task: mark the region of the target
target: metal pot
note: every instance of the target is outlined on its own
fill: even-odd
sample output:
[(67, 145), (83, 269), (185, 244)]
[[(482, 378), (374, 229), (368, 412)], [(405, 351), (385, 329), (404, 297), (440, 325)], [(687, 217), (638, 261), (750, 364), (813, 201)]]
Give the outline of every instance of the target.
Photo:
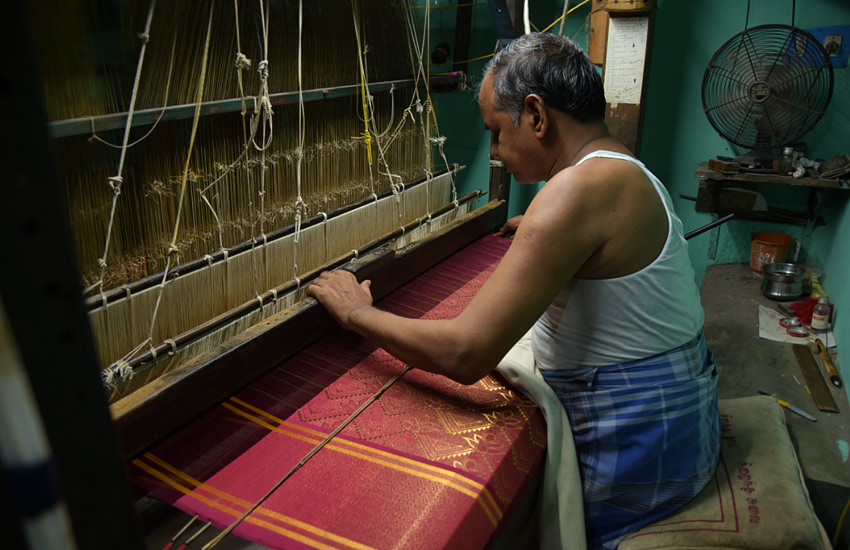
[(763, 272), (762, 293), (767, 297), (771, 299), (780, 301), (797, 299), (803, 292), (803, 281), (805, 274), (805, 270), (803, 267), (789, 263), (774, 263), (763, 266)]

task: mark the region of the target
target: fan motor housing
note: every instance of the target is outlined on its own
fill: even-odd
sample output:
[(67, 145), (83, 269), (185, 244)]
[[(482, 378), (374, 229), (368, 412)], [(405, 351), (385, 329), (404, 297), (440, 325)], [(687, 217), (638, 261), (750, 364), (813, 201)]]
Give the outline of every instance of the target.
[(766, 101), (770, 96), (770, 88), (768, 84), (764, 82), (757, 82), (750, 86), (750, 96), (753, 101), (760, 103)]

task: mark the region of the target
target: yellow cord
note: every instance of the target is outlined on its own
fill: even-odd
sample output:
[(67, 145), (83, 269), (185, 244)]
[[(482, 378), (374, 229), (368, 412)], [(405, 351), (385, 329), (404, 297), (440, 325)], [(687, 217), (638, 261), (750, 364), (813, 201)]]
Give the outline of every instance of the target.
[(849, 498), (844, 508), (836, 527), (832, 542), (832, 545), (835, 546), (838, 540), (841, 533), (841, 528), (848, 511), (850, 508), (850, 500)]
[[(547, 27), (540, 31), (541, 33), (546, 32), (562, 20), (564, 17), (563, 15), (558, 18)], [(591, 0), (584, 0), (584, 1), (571, 8), (567, 11), (567, 15), (571, 13), (582, 6)]]
[[(469, 59), (462, 61), (454, 61), (453, 64), (463, 64), (481, 60), (492, 57), (496, 54), (494, 52), (489, 54)], [(538, 32), (542, 33), (546, 32), (563, 19), (563, 16), (558, 18), (545, 28)], [(568, 15), (577, 9), (588, 3), (591, 0), (584, 0), (584, 1), (569, 9), (567, 13)], [(432, 73), (442, 75), (446, 74), (451, 74), (449, 73)], [(438, 65), (431, 65), (434, 66), (440, 66)], [(441, 65), (448, 64), (445, 63)]]
[[(465, 7), (484, 6), (490, 4), (487, 2), (472, 2), (474, 3), (457, 4), (453, 4), (442, 6), (435, 5), (430, 9), (440, 10), (444, 10)], [(421, 6), (419, 5), (411, 6), (412, 9), (426, 9), (428, 6), (426, 2), (426, 5)]]
[[(190, 164), (199, 121), (204, 91), (211, 31), (212, 20), (213, 16), (213, 6), (211, 5), (206, 37), (205, 48), (203, 54), (197, 101), (193, 121), (188, 151), (181, 181), (180, 192), (173, 236), (170, 244), (169, 251), (174, 251), (177, 247), (176, 245), (179, 232), (180, 218), (186, 190)], [(171, 256), (171, 252), (169, 252), (169, 259)]]
[(355, 13), (354, 21), (355, 27), (355, 34), (357, 42), (359, 65), (359, 69), (361, 80), (361, 97), (362, 103), (364, 124), (365, 128), (363, 133), (359, 136), (353, 137), (353, 139), (363, 139), (365, 143), (369, 165), (373, 164), (371, 145), (371, 136), (368, 122), (369, 118), (368, 105), (368, 101), (366, 85), (366, 77), (363, 64), (361, 43), (358, 23), (359, 19), (359, 10), (357, 0), (352, 0)]

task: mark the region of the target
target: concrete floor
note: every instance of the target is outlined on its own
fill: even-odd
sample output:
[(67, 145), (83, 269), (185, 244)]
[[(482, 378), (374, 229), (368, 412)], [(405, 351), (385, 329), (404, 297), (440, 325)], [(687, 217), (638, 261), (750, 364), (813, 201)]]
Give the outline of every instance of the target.
[[(836, 388), (827, 384), (840, 413), (820, 412), (809, 392), (791, 344), (759, 338), (759, 304), (774, 310), (778, 303), (763, 296), (761, 292), (761, 280), (744, 264), (723, 264), (708, 267), (701, 287), (701, 296), (706, 315), (705, 329), (707, 342), (715, 357), (719, 371), (719, 397), (732, 398), (756, 395), (760, 390), (773, 394), (815, 416), (818, 422), (812, 422), (786, 411), (787, 426), (799, 458), (815, 510), (830, 537), (834, 535), (840, 515), (850, 496), (850, 466), (847, 455), (850, 441), (850, 409), (846, 388)], [(845, 519), (841, 539), (836, 547), (846, 549), (850, 543), (850, 530)], [(833, 362), (838, 365), (833, 351)], [(818, 357), (816, 363), (823, 368)]]

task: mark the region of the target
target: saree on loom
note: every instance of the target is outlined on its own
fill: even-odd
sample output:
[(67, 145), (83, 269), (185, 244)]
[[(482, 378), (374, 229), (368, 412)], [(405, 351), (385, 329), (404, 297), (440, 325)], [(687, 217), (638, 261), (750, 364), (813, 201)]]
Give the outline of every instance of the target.
[[(234, 530), (235, 535), (274, 548), (473, 548), (485, 546), (498, 531), (513, 500), (518, 497), (543, 459), (546, 442), (545, 421), (535, 404), (506, 385), (500, 375), (491, 375), (468, 387), (436, 375), (412, 369), (305, 464)], [(400, 362), (361, 337), (339, 329), (304, 350), (163, 443), (136, 458), (132, 464), (132, 481), (155, 496), (220, 527), (227, 527), (267, 493), (300, 460), (404, 366)], [(451, 318), (459, 313), (496, 267), (511, 241), (488, 236), (465, 248), (377, 303), (378, 307), (410, 318)]]

